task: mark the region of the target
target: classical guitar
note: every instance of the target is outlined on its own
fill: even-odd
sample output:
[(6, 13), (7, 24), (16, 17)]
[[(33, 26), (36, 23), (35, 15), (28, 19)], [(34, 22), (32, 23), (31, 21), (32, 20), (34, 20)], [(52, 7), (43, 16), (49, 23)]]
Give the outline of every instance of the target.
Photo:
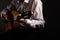
[[(19, 11), (14, 10), (13, 9), (11, 13), (10, 11), (11, 14), (10, 15), (6, 15), (6, 18), (7, 16), (8, 20), (6, 20), (7, 24), (5, 29), (6, 31), (11, 30), (13, 29), (11, 28), (16, 28), (20, 26), (20, 21), (18, 21), (22, 18), (23, 18), (27, 19), (31, 17), (31, 13), (32, 12), (28, 11), (21, 13), (17, 12)], [(10, 16), (10, 20), (9, 18)], [(9, 14), (9, 13), (8, 12), (8, 14)], [(11, 20), (12, 20), (12, 21), (11, 22)]]

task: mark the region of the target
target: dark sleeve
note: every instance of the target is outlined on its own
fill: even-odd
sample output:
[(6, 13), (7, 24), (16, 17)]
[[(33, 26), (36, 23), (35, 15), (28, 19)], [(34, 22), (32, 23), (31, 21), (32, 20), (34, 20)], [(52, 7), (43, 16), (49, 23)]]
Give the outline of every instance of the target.
[(15, 4), (15, 2), (16, 1), (12, 0), (10, 4), (9, 3), (5, 9), (8, 10), (12, 10), (12, 8)]
[(1, 14), (2, 17), (2, 14), (6, 14), (10, 9), (11, 11), (14, 4), (15, 6), (15, 1), (14, 0), (10, 2), (11, 3), (7, 5), (5, 9), (4, 9), (0, 12)]

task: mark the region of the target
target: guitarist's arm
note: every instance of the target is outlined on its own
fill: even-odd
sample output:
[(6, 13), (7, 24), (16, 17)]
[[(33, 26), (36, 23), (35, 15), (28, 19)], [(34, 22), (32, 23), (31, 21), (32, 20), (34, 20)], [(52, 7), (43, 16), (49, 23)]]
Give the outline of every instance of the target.
[(1, 17), (3, 17), (4, 16), (6, 20), (7, 18), (6, 13), (8, 12), (6, 11), (13, 9), (11, 7), (16, 3), (13, 1), (11, 1), (11, 3), (7, 5), (5, 9), (3, 9), (0, 13), (1, 13)]
[[(37, 25), (40, 27), (41, 24), (43, 29), (44, 27), (45, 21), (43, 16), (42, 7), (42, 2), (40, 0), (36, 1), (38, 0), (34, 0), (32, 7), (32, 15), (33, 13), (32, 17), (33, 16), (31, 20), (29, 19), (24, 19), (20, 20), (23, 21), (31, 25), (31, 27), (36, 28), (36, 24)], [(35, 5), (36, 5), (36, 6), (35, 7)]]

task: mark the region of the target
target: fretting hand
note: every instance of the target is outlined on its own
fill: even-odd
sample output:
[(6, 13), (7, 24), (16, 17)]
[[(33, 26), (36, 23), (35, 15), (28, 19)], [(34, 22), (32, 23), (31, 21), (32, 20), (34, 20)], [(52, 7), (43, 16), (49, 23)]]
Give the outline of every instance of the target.
[(28, 21), (26, 19), (22, 18), (19, 20), (26, 23)]

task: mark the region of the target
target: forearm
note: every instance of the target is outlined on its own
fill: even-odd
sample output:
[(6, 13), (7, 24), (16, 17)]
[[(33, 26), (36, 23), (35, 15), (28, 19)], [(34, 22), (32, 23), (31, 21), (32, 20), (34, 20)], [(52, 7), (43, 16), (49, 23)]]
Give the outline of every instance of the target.
[(33, 27), (34, 27), (35, 29), (36, 25), (40, 25), (44, 26), (45, 22), (44, 20), (36, 20), (32, 19), (34, 20), (26, 19), (28, 24), (29, 24)]

